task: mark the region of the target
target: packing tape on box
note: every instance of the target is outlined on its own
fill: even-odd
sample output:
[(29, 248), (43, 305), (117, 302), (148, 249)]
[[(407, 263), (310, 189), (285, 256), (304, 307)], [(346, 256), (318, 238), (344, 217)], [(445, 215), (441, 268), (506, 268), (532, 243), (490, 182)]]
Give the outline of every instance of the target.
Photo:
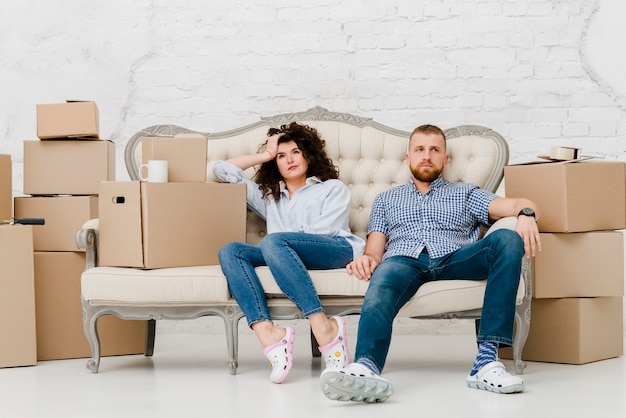
[(570, 147), (562, 147), (556, 146), (558, 147), (551, 147), (550, 158), (556, 160), (574, 160), (579, 158), (580, 154), (580, 148)]

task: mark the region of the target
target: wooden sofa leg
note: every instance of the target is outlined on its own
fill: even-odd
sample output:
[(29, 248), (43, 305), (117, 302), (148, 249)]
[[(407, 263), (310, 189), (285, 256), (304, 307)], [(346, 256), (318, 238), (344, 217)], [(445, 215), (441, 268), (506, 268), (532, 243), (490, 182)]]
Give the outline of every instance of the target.
[(239, 321), (243, 316), (242, 311), (237, 307), (227, 306), (224, 311), (223, 318), (225, 325), (226, 340), (227, 344), (229, 373), (232, 375), (236, 374), (238, 366), (238, 327)]
[(532, 288), (533, 282), (531, 263), (529, 258), (524, 257), (522, 263), (522, 275), (525, 285), (525, 294), (522, 303), (516, 306), (515, 315), (515, 327), (513, 341), (513, 359), (516, 373), (519, 375), (523, 374), (526, 364), (522, 359), (523, 349), (530, 331), (531, 311), (531, 303), (533, 292)]
[(82, 314), (83, 316), (83, 326), (84, 332), (92, 353), (92, 358), (87, 361), (86, 367), (93, 373), (97, 373), (99, 368), (100, 358), (100, 346), (99, 337), (97, 329), (97, 321), (100, 315), (100, 313), (86, 301), (83, 300), (82, 304), (83, 310)]
[(524, 301), (522, 304), (517, 306), (515, 316), (515, 327), (513, 343), (513, 358), (516, 374), (521, 375), (526, 367), (526, 363), (522, 359), (523, 349), (529, 333), (530, 327), (530, 318), (531, 312), (530, 301)]
[(156, 320), (152, 319), (146, 321), (146, 333), (145, 356), (148, 357), (152, 357), (154, 352), (155, 339), (156, 333)]

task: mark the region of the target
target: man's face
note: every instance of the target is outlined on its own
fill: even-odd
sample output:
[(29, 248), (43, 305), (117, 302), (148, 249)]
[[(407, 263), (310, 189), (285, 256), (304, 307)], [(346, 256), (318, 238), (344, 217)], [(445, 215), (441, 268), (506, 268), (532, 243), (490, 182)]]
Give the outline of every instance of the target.
[(408, 150), (406, 156), (406, 161), (414, 178), (421, 182), (430, 183), (439, 177), (448, 162), (448, 155), (446, 154), (445, 139), (441, 136), (436, 134), (417, 132), (411, 137)]

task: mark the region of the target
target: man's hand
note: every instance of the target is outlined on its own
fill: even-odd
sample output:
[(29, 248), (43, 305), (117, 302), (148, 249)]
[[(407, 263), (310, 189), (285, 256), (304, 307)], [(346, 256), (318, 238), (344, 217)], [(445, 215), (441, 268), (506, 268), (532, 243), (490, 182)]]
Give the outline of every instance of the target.
[(516, 230), (524, 241), (525, 256), (528, 258), (535, 256), (537, 252), (542, 250), (541, 240), (536, 221), (534, 217), (521, 215), (517, 218)]
[(374, 257), (369, 255), (363, 255), (356, 258), (346, 266), (347, 273), (353, 275), (361, 280), (369, 281), (373, 272), (380, 263), (381, 262)]

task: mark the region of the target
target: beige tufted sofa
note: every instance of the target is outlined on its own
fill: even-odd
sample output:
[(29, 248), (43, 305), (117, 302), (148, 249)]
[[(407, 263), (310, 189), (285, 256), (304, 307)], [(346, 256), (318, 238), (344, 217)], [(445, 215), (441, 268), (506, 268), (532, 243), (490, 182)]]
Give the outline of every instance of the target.
[[(77, 233), (77, 246), (87, 249), (87, 267), (82, 276), (82, 293), (84, 329), (93, 353), (86, 366), (94, 373), (98, 371), (100, 359), (100, 343), (96, 328), (97, 319), (102, 315), (113, 314), (125, 319), (150, 319), (146, 355), (153, 355), (155, 319), (191, 319), (207, 315), (215, 315), (224, 319), (229, 371), (234, 375), (238, 366), (238, 323), (243, 315), (230, 293), (219, 265), (148, 270), (97, 266), (97, 220), (91, 220)], [(325, 140), (329, 155), (340, 169), (340, 178), (351, 189), (351, 229), (365, 239), (371, 205), (376, 195), (385, 189), (408, 181), (409, 174), (404, 162), (409, 133), (382, 125), (369, 119), (316, 107), (304, 112), (272, 116), (234, 130), (205, 134), (208, 138), (207, 181), (215, 181), (211, 170), (217, 160), (256, 151), (269, 128), (293, 121), (298, 121), (317, 128)], [(488, 190), (496, 191), (502, 179), (504, 166), (508, 161), (508, 147), (506, 141), (494, 131), (480, 126), (460, 126), (446, 130), (450, 162), (444, 173), (447, 180), (475, 183)], [(425, 284), (400, 312), (399, 317), (424, 318), (468, 318), (479, 319), (485, 286), (485, 281), (450, 280)], [(328, 315), (359, 314), (367, 283), (348, 275), (342, 269), (310, 272)], [(525, 259), (518, 296), (513, 354), (516, 372), (521, 375), (525, 366), (520, 358), (529, 329), (531, 289), (532, 282), (529, 262)], [(276, 319), (302, 319), (302, 313), (283, 296), (266, 266), (256, 269), (269, 298), (270, 311)], [(193, 132), (173, 125), (158, 125), (140, 131), (131, 138), (126, 146), (125, 159), (131, 179), (138, 180), (138, 165), (141, 158), (140, 137)], [(247, 242), (258, 244), (265, 234), (265, 224), (255, 215), (249, 212), (247, 224)], [(514, 228), (516, 218), (506, 218), (497, 222), (491, 229), (502, 227)], [(243, 173), (251, 178), (254, 170), (250, 169)]]

